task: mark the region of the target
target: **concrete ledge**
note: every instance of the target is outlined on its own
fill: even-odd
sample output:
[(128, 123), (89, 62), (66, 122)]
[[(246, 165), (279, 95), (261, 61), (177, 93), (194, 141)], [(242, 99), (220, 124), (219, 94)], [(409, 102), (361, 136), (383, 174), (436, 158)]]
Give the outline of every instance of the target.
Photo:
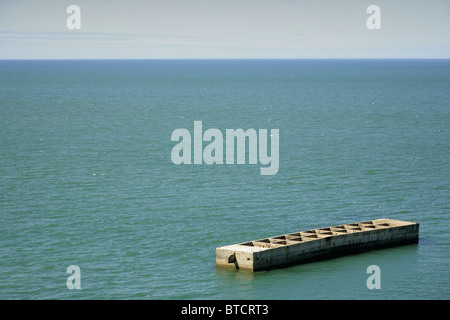
[(419, 224), (415, 222), (409, 222), (382, 218), (374, 220), (296, 232), (216, 248), (216, 265), (220, 266), (253, 271), (259, 271), (291, 265), (332, 258), (364, 251), (389, 247), (417, 242), (419, 234)]

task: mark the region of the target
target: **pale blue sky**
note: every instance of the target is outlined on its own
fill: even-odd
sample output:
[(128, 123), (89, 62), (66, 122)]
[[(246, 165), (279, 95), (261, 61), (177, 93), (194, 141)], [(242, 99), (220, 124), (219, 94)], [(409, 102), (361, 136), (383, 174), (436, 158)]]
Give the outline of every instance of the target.
[[(150, 0), (133, 0), (127, 1), (107, 0), (0, 0), (0, 59), (141, 59), (164, 58), (450, 58), (450, 0), (375, 0), (371, 1), (359, 0)], [(369, 30), (366, 26), (367, 15), (366, 10), (371, 3), (381, 7), (381, 30)], [(66, 27), (67, 7), (76, 3), (81, 9), (81, 30), (70, 30)]]

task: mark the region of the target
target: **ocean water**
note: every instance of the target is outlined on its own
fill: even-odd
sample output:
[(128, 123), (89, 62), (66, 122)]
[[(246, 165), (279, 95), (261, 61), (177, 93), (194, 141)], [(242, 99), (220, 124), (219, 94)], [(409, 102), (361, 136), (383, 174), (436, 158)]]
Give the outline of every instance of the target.
[[(450, 60), (202, 60), (62, 61), (0, 61), (0, 299), (414, 299), (450, 299), (449, 185)], [(420, 222), (420, 243), (258, 273), (217, 269), (215, 265), (215, 247), (298, 231), (383, 217)], [(279, 129), (279, 172), (275, 175), (260, 175), (261, 164), (223, 165), (173, 165), (171, 133), (178, 128), (186, 128), (192, 133), (195, 120), (203, 121), (203, 129)], [(369, 265), (379, 265), (382, 289), (369, 290), (366, 285)], [(81, 289), (68, 290), (66, 270), (72, 264), (80, 267)]]

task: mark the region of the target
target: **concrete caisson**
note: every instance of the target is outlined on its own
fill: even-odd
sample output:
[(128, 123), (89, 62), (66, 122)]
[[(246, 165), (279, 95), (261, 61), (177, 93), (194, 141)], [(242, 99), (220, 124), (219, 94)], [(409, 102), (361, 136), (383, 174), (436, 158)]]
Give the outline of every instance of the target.
[(216, 265), (252, 271), (261, 271), (291, 265), (326, 259), (369, 250), (389, 247), (417, 242), (419, 234), (419, 224), (415, 222), (408, 222), (383, 218), (362, 222), (345, 224), (329, 227), (296, 232), (242, 243), (224, 246), (216, 248)]

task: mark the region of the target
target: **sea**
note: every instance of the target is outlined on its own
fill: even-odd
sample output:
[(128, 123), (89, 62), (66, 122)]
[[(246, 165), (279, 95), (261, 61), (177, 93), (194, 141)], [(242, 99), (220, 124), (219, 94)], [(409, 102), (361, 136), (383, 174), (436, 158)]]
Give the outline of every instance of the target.
[[(0, 60), (0, 299), (27, 300), (311, 300), (444, 300), (450, 298), (450, 245), (449, 224), (450, 202), (450, 60), (214, 60)], [(420, 223), (419, 243), (345, 256), (338, 258), (255, 273), (215, 267), (215, 247), (316, 228), (369, 220), (388, 218)], [(270, 176), (261, 174), (262, 163), (183, 163), (175, 164), (171, 153), (179, 141), (173, 141), (172, 134), (178, 128), (192, 135), (192, 156), (194, 156), (194, 121), (201, 121), (203, 132), (210, 128), (225, 134), (227, 129), (266, 129), (268, 138), (272, 129), (279, 129), (278, 171)], [(378, 266), (379, 288), (370, 287), (372, 265)]]

